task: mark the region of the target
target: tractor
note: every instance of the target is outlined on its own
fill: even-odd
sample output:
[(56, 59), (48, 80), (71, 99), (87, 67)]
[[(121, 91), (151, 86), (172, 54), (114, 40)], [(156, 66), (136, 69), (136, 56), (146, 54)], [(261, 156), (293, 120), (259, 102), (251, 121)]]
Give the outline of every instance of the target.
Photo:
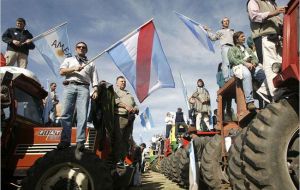
[(107, 159), (112, 151), (111, 140), (113, 121), (113, 108), (114, 104), (112, 100), (114, 92), (111, 84), (107, 83), (103, 83), (99, 84), (99, 96), (103, 103), (99, 107), (98, 119), (94, 124), (95, 128), (86, 128), (86, 136), (85, 151), (80, 159), (75, 157), (75, 152), (76, 126), (72, 128), (72, 147), (62, 150), (55, 149), (59, 142), (62, 130), (62, 126), (45, 124), (43, 116), (44, 100), (48, 94), (41, 85), (37, 77), (30, 71), (18, 67), (1, 67), (1, 156), (1, 180), (3, 189), (34, 189), (38, 190), (43, 189), (87, 189), (91, 190), (106, 189), (120, 189), (128, 187), (132, 178), (134, 169), (129, 159), (128, 160), (129, 164), (118, 168)]
[[(283, 59), (282, 63), (274, 63), (272, 69), (277, 75), (273, 80), (274, 84), (277, 89), (274, 102), (269, 104), (263, 109), (254, 112), (250, 112), (246, 109), (245, 98), (241, 86), (241, 80), (234, 78), (230, 79), (218, 92), (218, 125), (222, 135), (215, 135), (206, 145), (202, 154), (201, 163), (201, 170), (200, 174), (203, 178), (204, 182), (212, 189), (223, 189), (230, 186), (233, 190), (242, 189), (247, 189), (251, 190), (258, 189), (297, 189), (299, 186), (299, 78), (299, 0), (291, 0), (288, 5), (284, 18), (283, 33)], [(235, 98), (237, 106), (237, 115), (238, 121), (224, 121), (222, 101), (227, 98)]]

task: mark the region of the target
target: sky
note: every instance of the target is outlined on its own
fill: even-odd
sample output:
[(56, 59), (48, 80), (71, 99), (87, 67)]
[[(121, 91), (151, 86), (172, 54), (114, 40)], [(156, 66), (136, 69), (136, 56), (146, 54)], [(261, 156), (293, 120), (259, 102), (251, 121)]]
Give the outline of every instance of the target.
[[(189, 97), (196, 88), (196, 81), (201, 78), (210, 94), (212, 111), (217, 108), (216, 98), (218, 87), (216, 81), (216, 74), (218, 65), (221, 61), (219, 42), (215, 43), (215, 53), (211, 53), (202, 46), (174, 12), (178, 12), (215, 31), (221, 28), (221, 19), (227, 16), (230, 20), (230, 27), (237, 31), (243, 31), (248, 37), (250, 34), (249, 21), (246, 10), (246, 0), (122, 0), (53, 0), (49, 1), (37, 0), (1, 0), (1, 35), (9, 27), (14, 27), (16, 18), (23, 17), (27, 23), (26, 28), (35, 36), (47, 30), (64, 22), (68, 22), (68, 35), (73, 55), (76, 42), (83, 41), (88, 44), (88, 58), (92, 58), (152, 18), (156, 27), (162, 46), (172, 71), (176, 86), (175, 88), (160, 89), (154, 92), (139, 105), (140, 112), (144, 111), (146, 107), (149, 107), (155, 126), (150, 130), (142, 128), (138, 116), (135, 121), (133, 134), (134, 140), (138, 143), (145, 142), (149, 145), (151, 138), (154, 134), (165, 134), (165, 125), (164, 121), (167, 111), (175, 112), (181, 106), (187, 115), (187, 108), (182, 91), (179, 73), (181, 73), (185, 82)], [(61, 82), (63, 78), (54, 76), (37, 50), (30, 51), (28, 69), (35, 73), (45, 88), (51, 82), (58, 82), (58, 97), (62, 98), (63, 87)], [(105, 80), (115, 85), (116, 76), (122, 75), (108, 54), (104, 54), (95, 61), (100, 80)], [(283, 6), (287, 4), (288, 0), (278, 0), (277, 4)], [(5, 52), (6, 44), (1, 41), (1, 52)], [(128, 82), (127, 89), (135, 96), (133, 89)]]

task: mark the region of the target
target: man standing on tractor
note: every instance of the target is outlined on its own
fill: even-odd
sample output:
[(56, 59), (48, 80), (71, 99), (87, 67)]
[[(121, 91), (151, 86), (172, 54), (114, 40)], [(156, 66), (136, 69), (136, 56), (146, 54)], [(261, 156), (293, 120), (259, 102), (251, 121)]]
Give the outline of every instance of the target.
[(60, 74), (66, 77), (66, 80), (62, 83), (64, 84), (63, 103), (63, 107), (61, 119), (61, 124), (63, 128), (61, 135), (61, 141), (56, 148), (60, 149), (64, 149), (70, 147), (71, 137), (72, 120), (75, 111), (74, 107), (76, 106), (77, 118), (77, 122), (76, 149), (77, 153), (83, 152), (86, 138), (87, 112), (88, 114), (89, 100), (90, 97), (89, 86), (91, 82), (93, 89), (92, 98), (96, 99), (98, 95), (97, 89), (98, 81), (98, 76), (95, 64), (92, 62), (88, 64), (88, 60), (86, 54), (88, 50), (86, 42), (78, 42), (75, 47), (77, 55), (73, 57), (66, 58), (60, 67)]
[(134, 98), (130, 93), (130, 92), (125, 89), (126, 85), (126, 80), (123, 76), (119, 76), (116, 80), (115, 95), (115, 125), (120, 129), (121, 137), (121, 142), (120, 147), (121, 158), (123, 161), (129, 151), (130, 146), (129, 144), (129, 140), (132, 135), (134, 121), (135, 119), (135, 114), (139, 114), (139, 110)]
[(205, 87), (204, 89), (204, 83), (202, 79), (198, 79), (197, 84), (197, 88), (195, 92), (193, 93), (191, 99), (190, 97), (190, 102), (195, 110), (196, 114), (196, 129), (199, 130), (203, 131), (207, 131), (209, 126), (209, 117), (211, 112), (210, 101), (210, 96), (208, 91)]
[(25, 28), (26, 23), (25, 19), (19, 17), (16, 21), (16, 27), (14, 28), (9, 28), (3, 33), (2, 38), (3, 42), (7, 43), (7, 50), (5, 54), (6, 64), (6, 66), (14, 66), (15, 62), (17, 62), (18, 67), (24, 68), (26, 69), (27, 67), (29, 50), (33, 50), (35, 47), (31, 40), (33, 37), (31, 33), (27, 30)]
[(274, 88), (273, 79), (276, 75), (272, 70), (272, 64), (276, 62), (281, 63), (282, 59), (281, 55), (282, 51), (282, 46), (280, 42), (280, 36), (282, 36), (282, 19), (278, 16), (286, 11), (284, 7), (277, 7), (275, 0), (249, 0), (247, 4), (251, 30), (253, 39), (256, 47), (259, 62), (263, 64), (263, 68), (265, 72), (269, 92), (262, 86), (257, 92), (265, 101), (269, 102), (268, 95), (274, 96), (275, 86)]

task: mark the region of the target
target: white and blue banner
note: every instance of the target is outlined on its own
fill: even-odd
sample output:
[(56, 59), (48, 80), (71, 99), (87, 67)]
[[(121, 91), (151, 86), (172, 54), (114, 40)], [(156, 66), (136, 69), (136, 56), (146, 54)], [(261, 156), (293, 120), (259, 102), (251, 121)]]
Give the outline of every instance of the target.
[(140, 115), (141, 125), (145, 128), (150, 129), (154, 127), (153, 119), (152, 118), (149, 107), (147, 107), (144, 112)]
[(187, 91), (185, 83), (181, 73), (179, 73), (181, 81), (183, 95), (186, 103), (187, 105), (188, 110), (190, 110), (190, 105), (188, 99)]
[(40, 53), (49, 67), (52, 72), (57, 76), (59, 75), (59, 71), (60, 65), (66, 57), (72, 57), (70, 49), (69, 40), (67, 32), (67, 23), (64, 23), (58, 27), (51, 29), (47, 32), (46, 32), (35, 40), (34, 39), (34, 43)]
[(51, 113), (53, 108), (53, 104), (52, 99), (50, 94), (49, 92), (47, 97), (46, 97), (44, 110), (43, 111), (43, 119), (44, 123), (47, 123), (49, 120), (49, 116)]
[(175, 12), (178, 16), (183, 22), (190, 30), (198, 40), (205, 48), (214, 53), (215, 52), (214, 47), (212, 42), (209, 38), (207, 32), (200, 24), (189, 18), (183, 15), (176, 12)]
[(191, 140), (190, 143), (189, 156), (190, 160), (189, 169), (189, 190), (198, 190), (198, 184), (199, 178), (197, 162), (198, 162), (195, 157), (194, 146), (193, 140)]

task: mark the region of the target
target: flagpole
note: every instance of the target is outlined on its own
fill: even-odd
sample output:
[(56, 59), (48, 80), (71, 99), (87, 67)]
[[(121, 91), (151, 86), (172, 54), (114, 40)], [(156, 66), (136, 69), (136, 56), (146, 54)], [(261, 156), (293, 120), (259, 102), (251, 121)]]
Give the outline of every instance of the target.
[(129, 38), (134, 34), (141, 28), (149, 23), (154, 19), (152, 17), (151, 19), (142, 25), (138, 28), (133, 31), (124, 37), (120, 40), (115, 43), (100, 53), (87, 62), (86, 65), (82, 66), (84, 67), (92, 62), (98, 58), (106, 52), (108, 51), (117, 45), (121, 42), (127, 40)]
[(53, 32), (58, 28), (68, 23), (66, 22), (63, 23), (51, 29), (36, 36), (31, 39), (31, 41), (35, 41), (42, 37), (43, 37)]

